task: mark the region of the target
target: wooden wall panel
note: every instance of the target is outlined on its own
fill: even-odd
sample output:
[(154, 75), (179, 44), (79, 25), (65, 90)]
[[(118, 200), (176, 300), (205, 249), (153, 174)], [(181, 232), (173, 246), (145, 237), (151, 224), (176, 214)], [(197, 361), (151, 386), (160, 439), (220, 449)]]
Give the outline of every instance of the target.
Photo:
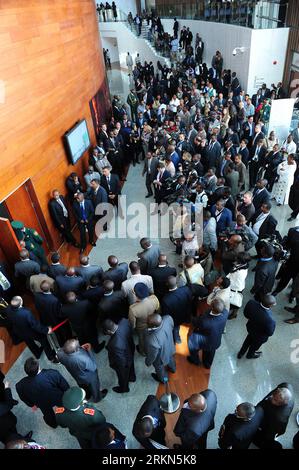
[(86, 118), (92, 142), (96, 142), (89, 106), (89, 102), (104, 82), (105, 73), (94, 1), (90, 0), (17, 0), (0, 0), (0, 77), (5, 83), (5, 99), (3, 104), (0, 99), (1, 170), (0, 201), (4, 199), (24, 181), (30, 177), (53, 239), (54, 246), (58, 247), (60, 239), (51, 221), (48, 210), (48, 200), (52, 189), (56, 187), (65, 194), (65, 179), (72, 171), (76, 171), (81, 175), (87, 169), (87, 155), (75, 166), (69, 165), (62, 142), (62, 135), (80, 119)]
[(283, 82), (286, 89), (288, 89), (290, 80), (291, 64), (292, 64), (293, 52), (299, 52), (299, 13), (298, 0), (289, 0), (288, 5), (287, 15), (286, 26), (290, 27), (290, 31), (289, 38), (288, 47), (285, 65), (284, 77)]

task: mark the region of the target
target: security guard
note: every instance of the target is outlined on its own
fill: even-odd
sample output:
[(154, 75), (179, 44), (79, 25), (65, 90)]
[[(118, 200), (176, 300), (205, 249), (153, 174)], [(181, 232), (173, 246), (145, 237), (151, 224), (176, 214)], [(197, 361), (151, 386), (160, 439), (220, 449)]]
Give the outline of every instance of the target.
[(86, 394), (84, 390), (78, 387), (71, 387), (64, 393), (62, 401), (63, 403), (63, 407), (56, 407), (55, 412), (57, 424), (62, 427), (69, 429), (70, 434), (76, 437), (82, 449), (88, 449), (92, 448), (92, 438), (95, 428), (107, 422), (103, 414), (96, 408), (92, 405), (84, 401)]
[(19, 241), (24, 241), (26, 249), (31, 253), (37, 258), (37, 262), (41, 265), (47, 265), (47, 261), (44, 250), (42, 246), (43, 242), (42, 238), (35, 229), (25, 227), (23, 222), (17, 221), (11, 221), (11, 225), (14, 230)]

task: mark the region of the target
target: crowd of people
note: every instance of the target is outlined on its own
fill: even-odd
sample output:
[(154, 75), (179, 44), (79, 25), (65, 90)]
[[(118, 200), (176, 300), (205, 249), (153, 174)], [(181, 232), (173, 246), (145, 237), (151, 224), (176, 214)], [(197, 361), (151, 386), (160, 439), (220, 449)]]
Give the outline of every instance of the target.
[[(289, 324), (299, 323), (299, 271), (297, 261), (299, 246), (299, 227), (291, 228), (284, 238), (277, 230), (277, 220), (271, 213), (273, 199), (277, 205), (289, 204), (292, 210), (290, 221), (299, 214), (297, 152), (299, 137), (297, 128), (283, 143), (267, 128), (272, 100), (285, 96), (280, 83), (270, 89), (265, 85), (251, 97), (243, 90), (235, 73), (225, 69), (220, 51), (215, 52), (210, 69), (200, 62), (202, 57), (180, 33), (183, 48), (187, 49), (186, 60), (176, 69), (141, 61), (139, 55), (132, 66), (132, 86), (125, 104), (116, 95), (112, 102), (113, 116), (109, 124), (103, 123), (83, 183), (75, 172), (66, 181), (68, 195), (66, 199), (55, 189), (49, 208), (55, 225), (66, 241), (80, 248), (79, 266), (63, 266), (58, 252), (52, 253), (49, 265), (41, 249), (42, 241), (36, 232), (17, 222), (13, 226), (22, 245), (20, 260), (15, 266), (15, 276), (32, 292), (39, 321), (24, 303), (22, 295), (10, 295), (10, 282), (2, 275), (3, 321), (15, 344), (25, 342), (33, 355), (24, 364), (25, 376), (15, 385), (19, 398), (29, 407), (39, 408), (47, 426), (67, 428), (83, 448), (126, 448), (126, 436), (93, 404), (100, 402), (110, 391), (101, 388), (96, 356), (106, 346), (109, 364), (101, 364), (100, 368), (111, 367), (115, 373), (114, 393), (125, 394), (130, 392), (130, 383), (137, 381), (134, 365), (136, 352), (145, 359), (145, 367), (153, 367), (152, 380), (165, 384), (176, 370), (175, 345), (181, 343), (180, 326), (187, 324), (190, 328), (187, 360), (194, 366), (210, 369), (229, 320), (235, 320), (241, 308), (248, 323), (236, 357), (254, 360), (261, 358), (261, 346), (278, 333), (272, 309), (276, 303), (276, 296), (292, 282), (289, 301), (297, 300), (295, 307), (285, 307), (295, 315), (285, 321)], [(140, 239), (141, 250), (129, 264), (110, 254), (106, 271), (99, 265), (91, 265), (84, 252), (87, 246), (86, 234), (95, 246), (94, 226), (101, 217), (95, 213), (97, 205), (109, 201), (122, 217), (119, 198), (128, 166), (141, 164), (148, 198), (154, 197), (161, 216), (165, 207), (175, 203), (175, 222), (169, 235), (178, 256), (178, 267), (169, 265), (166, 254), (147, 237)], [(294, 404), (293, 386), (286, 382), (280, 384), (257, 404), (246, 402), (238, 404), (236, 410), (227, 416), (219, 431), (219, 448), (246, 449), (253, 443), (260, 448), (278, 448), (282, 445), (275, 439), (285, 433)], [(174, 428), (183, 449), (206, 449), (208, 432), (213, 431), (217, 402), (216, 393), (209, 389), (192, 395), (185, 402)], [(136, 415), (131, 431), (142, 447), (152, 450), (166, 446), (165, 417), (155, 396), (149, 395)], [(20, 436), (12, 409), (18, 403), (12, 396), (10, 386), (2, 377), (0, 393), (0, 439), (7, 448), (41, 448), (32, 439), (32, 433)], [(40, 368), (39, 358), (44, 350), (48, 360), (65, 367), (78, 385), (72, 388), (58, 370)], [(250, 263), (253, 258), (257, 259), (250, 300), (243, 306), (243, 299)], [(70, 209), (74, 214), (80, 233), (79, 244), (70, 229)], [(195, 213), (203, 211), (202, 237), (204, 242), (199, 242)], [(178, 38), (179, 27), (174, 22), (174, 37)], [(99, 343), (100, 330), (108, 339)], [(53, 344), (54, 329), (58, 345)], [(298, 447), (298, 434), (293, 445)], [(139, 340), (135, 348), (134, 334)]]

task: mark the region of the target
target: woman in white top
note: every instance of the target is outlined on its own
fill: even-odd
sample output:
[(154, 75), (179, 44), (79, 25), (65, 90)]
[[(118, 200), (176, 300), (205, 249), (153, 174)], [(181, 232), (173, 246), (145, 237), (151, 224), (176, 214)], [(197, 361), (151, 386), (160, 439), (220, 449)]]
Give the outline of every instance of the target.
[(178, 99), (176, 95), (173, 95), (173, 96), (169, 104), (169, 108), (173, 113), (177, 113), (177, 108), (180, 104), (180, 100)]
[(272, 196), (276, 201), (278, 205), (287, 204), (288, 202), (291, 187), (294, 181), (294, 175), (297, 168), (294, 154), (289, 154), (287, 160), (278, 165), (277, 172), (279, 177), (278, 182), (274, 184), (273, 190), (272, 192)]
[(231, 298), (230, 301), (230, 314), (228, 319), (233, 319), (237, 317), (239, 309), (242, 305), (243, 301), (243, 297), (242, 293), (245, 288), (245, 284), (248, 273), (249, 266), (249, 262), (251, 258), (249, 254), (243, 252), (238, 254), (237, 260), (234, 264), (233, 271), (226, 276), (230, 279)]

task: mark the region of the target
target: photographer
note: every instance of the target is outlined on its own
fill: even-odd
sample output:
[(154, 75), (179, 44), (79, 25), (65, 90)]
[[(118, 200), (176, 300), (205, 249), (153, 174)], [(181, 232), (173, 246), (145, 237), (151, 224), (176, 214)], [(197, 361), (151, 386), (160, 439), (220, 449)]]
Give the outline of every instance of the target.
[(237, 216), (236, 222), (237, 223), (233, 222), (230, 227), (230, 230), (241, 236), (243, 241), (245, 252), (249, 251), (256, 244), (258, 240), (258, 236), (256, 235), (252, 229), (252, 228), (245, 224), (247, 223), (245, 216), (240, 213)]
[(223, 270), (226, 275), (232, 271), (233, 265), (237, 258), (240, 253), (244, 252), (244, 246), (242, 236), (235, 234), (226, 239), (223, 247), (221, 259), (222, 259), (222, 264)]

